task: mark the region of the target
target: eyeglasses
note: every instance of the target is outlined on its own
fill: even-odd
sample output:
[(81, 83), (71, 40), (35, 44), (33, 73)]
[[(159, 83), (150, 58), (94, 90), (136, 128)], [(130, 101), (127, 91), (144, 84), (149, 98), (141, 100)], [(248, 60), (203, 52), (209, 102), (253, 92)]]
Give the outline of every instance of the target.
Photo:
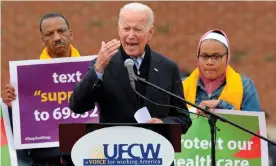
[(211, 55), (204, 54), (196, 56), (206, 62), (209, 60), (210, 57), (212, 61), (215, 62), (220, 62), (221, 61), (223, 56), (229, 53), (227, 52), (226, 52), (223, 54), (216, 53)]

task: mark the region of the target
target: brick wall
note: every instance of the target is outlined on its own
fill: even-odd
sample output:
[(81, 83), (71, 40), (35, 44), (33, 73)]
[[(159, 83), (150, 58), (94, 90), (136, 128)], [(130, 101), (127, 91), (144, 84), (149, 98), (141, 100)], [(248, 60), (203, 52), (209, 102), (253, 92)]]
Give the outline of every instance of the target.
[[(276, 62), (276, 51), (275, 47), (276, 41), (276, 2), (144, 2), (154, 10), (155, 14), (155, 33), (150, 43), (153, 48), (177, 62), (181, 70), (191, 71), (195, 68), (196, 62), (195, 54), (198, 40), (202, 34), (211, 29), (216, 28), (224, 30), (229, 37), (231, 46), (232, 56), (231, 65), (239, 72), (249, 77), (255, 82), (261, 101), (262, 109), (270, 113), (271, 117), (267, 122), (276, 124), (276, 117), (274, 113), (276, 108), (276, 93), (275, 82), (276, 77), (274, 73)], [(39, 23), (41, 16), (47, 12), (52, 11), (60, 12), (67, 16), (74, 34), (74, 39), (73, 43), (80, 51), (82, 55), (97, 54), (100, 44), (102, 40), (107, 41), (117, 37), (117, 24), (119, 8), (127, 2), (9, 2), (2, 2), (2, 24), (1, 28), (2, 38), (1, 42), (2, 48), (1, 76), (2, 80), (2, 85), (9, 82), (8, 61), (13, 60), (38, 59), (44, 44), (40, 43)]]

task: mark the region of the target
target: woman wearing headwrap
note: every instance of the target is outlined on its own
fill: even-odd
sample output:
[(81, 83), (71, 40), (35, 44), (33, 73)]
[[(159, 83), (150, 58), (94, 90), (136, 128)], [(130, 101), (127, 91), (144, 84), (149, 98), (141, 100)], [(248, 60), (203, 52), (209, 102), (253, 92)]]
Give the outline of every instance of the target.
[(230, 48), (228, 40), (226, 35), (223, 31), (219, 30), (211, 30), (204, 34), (201, 38), (198, 47), (197, 56), (198, 60), (197, 63), (197, 67), (191, 74), (188, 78), (183, 81), (184, 94), (185, 98), (193, 103), (198, 104), (203, 107), (203, 108), (207, 106), (212, 109), (231, 109), (249, 111), (260, 111), (260, 104), (256, 88), (252, 81), (247, 77), (239, 74), (232, 69), (229, 64), (231, 56)]

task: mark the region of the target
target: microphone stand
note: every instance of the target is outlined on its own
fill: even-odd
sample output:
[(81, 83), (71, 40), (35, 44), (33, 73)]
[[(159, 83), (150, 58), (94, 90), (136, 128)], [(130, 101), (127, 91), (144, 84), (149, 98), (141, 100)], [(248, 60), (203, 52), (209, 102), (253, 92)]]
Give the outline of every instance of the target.
[(183, 102), (188, 104), (202, 111), (207, 115), (208, 115), (208, 122), (210, 127), (211, 137), (211, 160), (212, 166), (216, 166), (215, 142), (216, 130), (216, 124), (217, 120), (219, 120), (225, 123), (225, 122), (240, 129), (266, 141), (275, 146), (276, 146), (276, 143), (264, 137), (245, 128), (228, 120), (222, 116), (216, 114), (212, 112), (211, 112), (209, 107), (203, 108), (192, 103), (176, 95), (157, 86), (149, 82), (142, 78), (137, 76), (134, 73), (134, 76), (131, 76), (134, 80), (139, 81), (153, 87), (182, 101)]

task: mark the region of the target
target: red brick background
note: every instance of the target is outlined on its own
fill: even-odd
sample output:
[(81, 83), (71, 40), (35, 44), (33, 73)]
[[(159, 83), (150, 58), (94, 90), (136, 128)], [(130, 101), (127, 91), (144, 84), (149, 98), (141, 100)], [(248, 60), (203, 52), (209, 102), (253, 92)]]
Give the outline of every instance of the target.
[[(144, 2), (152, 8), (155, 14), (155, 33), (150, 43), (153, 48), (177, 62), (181, 70), (191, 71), (195, 68), (196, 62), (195, 54), (198, 40), (202, 34), (211, 29), (216, 28), (224, 30), (229, 37), (232, 53), (232, 57), (231, 64), (235, 70), (249, 77), (255, 82), (261, 101), (262, 109), (270, 113), (272, 117), (268, 122), (276, 124), (276, 115), (274, 114), (276, 107), (276, 77), (274, 73), (276, 62), (276, 2)], [(2, 57), (1, 70), (2, 85), (9, 82), (8, 61), (15, 60), (38, 59), (42, 49), (43, 45), (40, 41), (39, 23), (41, 16), (47, 12), (54, 11), (63, 13), (68, 19), (74, 34), (74, 39), (73, 44), (78, 48), (82, 55), (97, 54), (100, 44), (102, 40), (107, 41), (117, 37), (117, 25), (119, 9), (128, 2), (6, 2), (2, 2), (2, 20), (1, 33)]]

